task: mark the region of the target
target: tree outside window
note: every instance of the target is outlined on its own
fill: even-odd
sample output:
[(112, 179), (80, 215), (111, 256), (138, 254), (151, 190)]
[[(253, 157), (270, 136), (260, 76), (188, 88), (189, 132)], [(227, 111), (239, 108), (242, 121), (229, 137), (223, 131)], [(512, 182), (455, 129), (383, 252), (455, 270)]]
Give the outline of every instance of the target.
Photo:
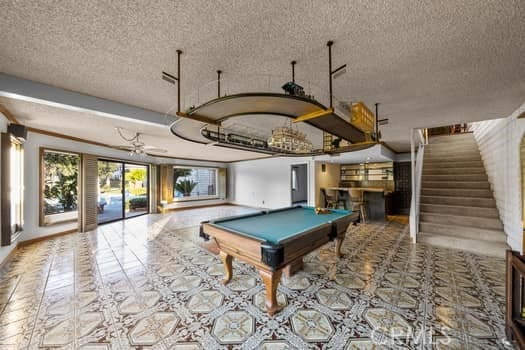
[(43, 182), (43, 214), (46, 216), (59, 214), (77, 211), (78, 205), (78, 182), (80, 158), (78, 154), (56, 151), (44, 150), (42, 158)]
[(193, 168), (183, 167), (174, 167), (174, 176), (173, 187), (174, 198), (183, 200), (186, 199), (209, 198), (217, 196), (217, 179), (218, 175), (217, 168), (203, 168), (197, 167)]

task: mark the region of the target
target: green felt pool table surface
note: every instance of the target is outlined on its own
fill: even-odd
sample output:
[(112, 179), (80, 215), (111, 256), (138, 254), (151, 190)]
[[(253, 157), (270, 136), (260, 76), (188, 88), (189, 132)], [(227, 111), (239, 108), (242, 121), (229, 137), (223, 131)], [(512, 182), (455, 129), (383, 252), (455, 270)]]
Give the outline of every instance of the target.
[(267, 214), (253, 215), (247, 215), (244, 217), (240, 217), (221, 219), (211, 222), (212, 225), (229, 230), (244, 236), (257, 238), (275, 244), (299, 234), (335, 220), (342, 218), (351, 214), (351, 211), (330, 209), (330, 214), (316, 214), (314, 207), (294, 207), (281, 210), (271, 211)]

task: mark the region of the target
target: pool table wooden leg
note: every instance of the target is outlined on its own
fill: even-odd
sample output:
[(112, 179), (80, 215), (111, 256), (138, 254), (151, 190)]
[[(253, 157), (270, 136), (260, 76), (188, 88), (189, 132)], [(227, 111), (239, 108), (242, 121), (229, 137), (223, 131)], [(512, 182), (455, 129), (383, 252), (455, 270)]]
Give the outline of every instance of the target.
[(294, 275), (297, 271), (299, 271), (303, 269), (303, 262), (302, 258), (300, 258), (296, 260), (285, 266), (285, 268), (283, 270), (284, 273), (287, 278), (289, 278)]
[(341, 252), (342, 242), (343, 244), (344, 237), (339, 237), (335, 238), (335, 253), (338, 258), (340, 258), (344, 255)]
[(231, 280), (232, 276), (232, 263), (233, 257), (230, 255), (222, 251), (220, 251), (219, 255), (224, 265), (225, 271), (225, 276), (222, 282), (224, 284), (226, 284)]
[(277, 288), (281, 278), (282, 274), (282, 269), (275, 271), (259, 270), (260, 275), (265, 285), (266, 292), (265, 296), (266, 306), (268, 314), (272, 316), (282, 310), (284, 306), (280, 306), (277, 301)]

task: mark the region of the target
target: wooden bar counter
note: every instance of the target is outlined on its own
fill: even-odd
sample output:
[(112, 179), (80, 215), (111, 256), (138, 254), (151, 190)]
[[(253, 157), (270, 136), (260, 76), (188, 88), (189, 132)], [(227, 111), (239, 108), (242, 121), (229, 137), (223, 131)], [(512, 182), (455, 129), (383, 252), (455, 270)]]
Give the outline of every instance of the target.
[(348, 192), (353, 201), (357, 201), (357, 198), (354, 198), (351, 195), (351, 191), (358, 191), (363, 192), (363, 198), (366, 203), (366, 209), (367, 219), (370, 221), (385, 221), (387, 217), (388, 212), (387, 207), (387, 198), (392, 192), (382, 187), (330, 187), (326, 189), (328, 190), (344, 192)]

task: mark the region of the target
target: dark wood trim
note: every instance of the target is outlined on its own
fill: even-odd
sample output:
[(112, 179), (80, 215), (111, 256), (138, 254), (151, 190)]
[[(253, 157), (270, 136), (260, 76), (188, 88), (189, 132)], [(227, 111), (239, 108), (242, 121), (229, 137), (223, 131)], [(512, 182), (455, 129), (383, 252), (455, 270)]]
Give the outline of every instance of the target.
[(7, 246), (11, 245), (11, 211), (10, 186), (10, 157), (11, 139), (9, 133), (1, 133), (1, 184), (0, 182), (1, 195), (0, 202), (1, 200), (1, 246)]
[(16, 118), (4, 105), (0, 104), (0, 113), (1, 113), (7, 118), (10, 123), (17, 124), (21, 124)]
[(67, 230), (48, 235), (28, 240), (22, 241), (18, 243), (18, 247), (23, 247), (36, 243), (43, 241), (44, 241), (66, 235), (76, 233), (79, 231), (76, 227), (75, 229)]
[(40, 146), (39, 151), (38, 165), (39, 169), (39, 184), (38, 189), (39, 203), (38, 208), (39, 206), (39, 226), (44, 226), (44, 216), (45, 216), (43, 212), (44, 204), (43, 206), (44, 198), (44, 193), (43, 195), (44, 187), (44, 178), (43, 180), (44, 170), (43, 160), (44, 148)]
[(525, 267), (524, 256), (511, 250), (507, 250), (506, 255), (506, 299), (505, 322), (505, 330), (508, 340), (511, 341), (521, 349), (525, 349), (525, 332), (523, 328), (525, 324), (525, 319), (523, 316), (523, 309), (525, 304), (524, 295), (522, 288), (523, 280), (525, 276)]
[(121, 159), (122, 158), (115, 158), (102, 156), (94, 155), (93, 156), (97, 157), (97, 160), (100, 161), (116, 162), (121, 163), (125, 163), (134, 165), (145, 166), (152, 164), (152, 163), (136, 161), (134, 160), (130, 161)]

